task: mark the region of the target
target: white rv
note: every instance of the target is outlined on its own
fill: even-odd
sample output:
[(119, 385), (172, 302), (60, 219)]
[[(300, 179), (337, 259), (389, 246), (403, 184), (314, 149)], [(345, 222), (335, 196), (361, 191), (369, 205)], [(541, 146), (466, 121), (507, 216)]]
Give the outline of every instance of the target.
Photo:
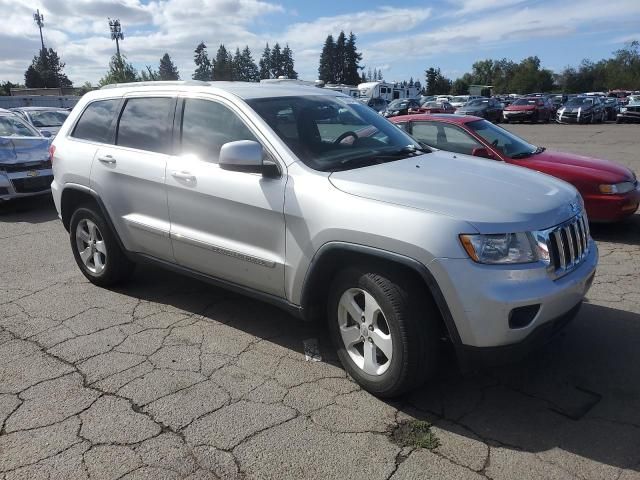
[(325, 84), (323, 88), (336, 91), (338, 91), (345, 94), (355, 98), (360, 98), (360, 92), (358, 88), (352, 85), (338, 84)]
[(389, 83), (382, 81), (377, 81), (373, 82), (366, 82), (358, 85), (359, 97), (362, 98), (381, 98), (385, 100), (390, 101), (397, 99), (412, 98), (416, 98), (419, 94), (419, 89), (414, 86), (404, 86), (400, 84)]

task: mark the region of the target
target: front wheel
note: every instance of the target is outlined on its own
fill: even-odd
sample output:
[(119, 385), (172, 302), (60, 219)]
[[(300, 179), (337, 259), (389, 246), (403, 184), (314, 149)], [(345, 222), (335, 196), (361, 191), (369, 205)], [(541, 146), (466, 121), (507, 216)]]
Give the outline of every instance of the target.
[(113, 233), (101, 214), (89, 205), (76, 209), (71, 218), (69, 231), (71, 246), (77, 265), (88, 280), (97, 285), (105, 287), (116, 284), (128, 278), (133, 271), (135, 265), (126, 256), (119, 246)]
[(349, 268), (338, 274), (331, 286), (328, 302), (328, 319), (330, 332), (340, 360), (347, 372), (367, 391), (381, 397), (391, 397), (399, 395), (421, 384), (435, 371), (439, 345), (438, 324), (439, 314), (433, 301), (414, 283), (395, 272), (375, 272), (362, 268)]

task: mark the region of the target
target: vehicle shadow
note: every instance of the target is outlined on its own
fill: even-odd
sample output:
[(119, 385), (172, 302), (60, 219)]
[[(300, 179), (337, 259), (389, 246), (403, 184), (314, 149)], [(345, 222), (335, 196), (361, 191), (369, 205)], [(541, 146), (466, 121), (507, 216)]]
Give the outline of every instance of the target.
[[(429, 421), (439, 429), (472, 440), (481, 440), (493, 447), (534, 454), (540, 459), (553, 463), (573, 462), (577, 468), (623, 468), (640, 469), (640, 351), (640, 314), (585, 303), (573, 323), (549, 344), (518, 364), (484, 370), (469, 374), (460, 374), (451, 358), (445, 356), (440, 376), (419, 389), (401, 398), (385, 402), (411, 417)], [(223, 323), (237, 330), (239, 335), (248, 334), (300, 354), (304, 354), (303, 340), (318, 338), (323, 362), (339, 366), (324, 325), (305, 323), (270, 305), (213, 287), (207, 284), (156, 268), (146, 266), (140, 268), (132, 282), (117, 291), (130, 296), (175, 307), (208, 320)]]
[(23, 222), (33, 224), (37, 224), (47, 222), (57, 218), (57, 214), (53, 200), (50, 194), (19, 199), (12, 200), (5, 202), (0, 202), (0, 223), (10, 223)]
[(633, 245), (640, 245), (640, 214), (636, 214), (621, 222), (612, 224), (590, 224), (591, 233), (593, 238), (598, 241), (615, 243)]

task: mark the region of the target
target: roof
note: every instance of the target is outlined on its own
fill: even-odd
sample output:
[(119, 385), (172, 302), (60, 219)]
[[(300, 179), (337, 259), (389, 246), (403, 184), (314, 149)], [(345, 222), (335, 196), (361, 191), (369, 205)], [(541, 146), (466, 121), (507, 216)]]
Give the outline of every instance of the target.
[(481, 118), (476, 116), (468, 115), (444, 114), (414, 114), (410, 115), (407, 115), (391, 117), (388, 119), (395, 123), (403, 121), (440, 121), (448, 123), (462, 124), (477, 120), (481, 120)]
[(121, 93), (127, 93), (131, 91), (147, 91), (147, 92), (172, 90), (179, 91), (207, 92), (214, 93), (226, 92), (246, 100), (248, 99), (290, 96), (321, 95), (342, 96), (343, 94), (333, 90), (322, 89), (317, 87), (287, 83), (253, 82), (215, 81), (211, 82), (191, 81), (171, 81), (167, 82), (140, 82), (109, 85), (88, 94), (97, 97), (108, 97), (121, 90), (126, 90)]

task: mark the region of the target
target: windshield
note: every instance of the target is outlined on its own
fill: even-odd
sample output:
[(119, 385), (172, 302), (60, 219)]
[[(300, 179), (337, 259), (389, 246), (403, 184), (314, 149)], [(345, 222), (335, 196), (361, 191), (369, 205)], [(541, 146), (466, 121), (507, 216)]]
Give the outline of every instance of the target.
[(517, 99), (514, 103), (513, 101), (513, 105), (536, 105), (537, 101), (536, 99)]
[(444, 103), (433, 101), (429, 102), (427, 102), (421, 106), (428, 108), (440, 108), (443, 104)]
[(465, 124), (472, 130), (507, 157), (514, 158), (524, 158), (534, 154), (541, 150), (534, 145), (530, 144), (508, 131), (502, 128), (497, 126), (486, 120), (478, 120)]
[(39, 127), (57, 127), (62, 125), (68, 116), (70, 112), (62, 111), (49, 111), (45, 110), (43, 111), (30, 111), (29, 115), (34, 126)]
[(16, 117), (6, 115), (8, 116), (0, 116), (0, 136), (7, 137), (38, 137), (41, 135), (24, 122)]
[(326, 95), (311, 95), (253, 99), (246, 101), (269, 125), (294, 153), (308, 166), (314, 169), (324, 171), (336, 171), (366, 166), (411, 157), (422, 148), (411, 137), (369, 108), (347, 97), (337, 97)]
[(580, 106), (593, 105), (594, 101), (595, 100), (591, 98), (587, 98), (583, 97), (581, 98), (577, 97), (579, 98), (573, 98), (568, 101), (565, 105), (568, 106)]
[(481, 106), (489, 104), (487, 99), (476, 99), (469, 102), (468, 102), (466, 106)]
[(461, 96), (456, 96), (451, 99), (451, 102), (459, 103), (463, 103), (467, 101), (468, 99), (467, 97)]

